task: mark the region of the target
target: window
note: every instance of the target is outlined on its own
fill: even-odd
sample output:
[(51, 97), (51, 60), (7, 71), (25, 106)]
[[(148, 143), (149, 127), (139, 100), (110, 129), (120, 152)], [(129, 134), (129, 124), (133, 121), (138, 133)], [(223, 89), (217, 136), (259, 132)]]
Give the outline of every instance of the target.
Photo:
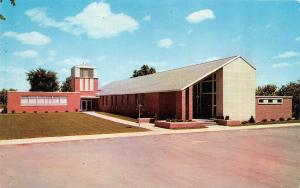
[(58, 105), (67, 105), (67, 96), (24, 96), (22, 97), (21, 98), (21, 106), (41, 106)]
[(129, 95), (127, 95), (127, 100), (126, 98), (127, 102), (127, 106), (129, 106)]
[(259, 98), (258, 100), (258, 104), (283, 104), (283, 98)]
[(139, 102), (138, 101), (138, 96), (139, 95), (135, 94), (135, 104), (137, 107)]
[(144, 100), (145, 96), (146, 95), (142, 94), (141, 99), (141, 103), (144, 107)]
[(80, 71), (80, 77), (83, 78), (92, 78), (93, 76), (93, 69), (81, 68)]

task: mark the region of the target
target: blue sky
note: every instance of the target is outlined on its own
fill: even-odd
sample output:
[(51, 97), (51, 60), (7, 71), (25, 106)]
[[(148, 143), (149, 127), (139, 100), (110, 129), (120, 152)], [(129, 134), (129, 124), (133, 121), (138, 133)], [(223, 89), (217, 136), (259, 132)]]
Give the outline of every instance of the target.
[(61, 82), (70, 74), (70, 68), (74, 65), (84, 62), (97, 67), (100, 80), (100, 87), (109, 82), (130, 77), (133, 70), (144, 64), (148, 64), (160, 71), (198, 63), (208, 60), (235, 55), (240, 55), (257, 67), (257, 86), (270, 83), (281, 85), (300, 78), (300, 0), (282, 1), (277, 1), (199, 0), (163, 0), (157, 1), (113, 0), (99, 1), (77, 0), (43, 0), (17, 1), (17, 7), (12, 7), (7, 0), (1, 4), (0, 12), (6, 16), (7, 20), (0, 23), (0, 88), (16, 88), (20, 90), (27, 90), (29, 86), (25, 79), (25, 72), (33, 68), (42, 67), (56, 71)]

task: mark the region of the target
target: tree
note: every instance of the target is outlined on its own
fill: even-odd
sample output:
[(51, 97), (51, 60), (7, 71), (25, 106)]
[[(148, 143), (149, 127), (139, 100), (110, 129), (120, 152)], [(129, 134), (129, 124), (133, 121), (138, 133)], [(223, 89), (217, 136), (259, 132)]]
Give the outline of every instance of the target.
[(259, 96), (273, 96), (278, 94), (276, 93), (278, 88), (277, 87), (277, 86), (273, 84), (270, 84), (266, 85), (257, 87), (256, 91), (256, 95)]
[(138, 70), (134, 70), (133, 73), (132, 78), (135, 77), (142, 76), (150, 74), (152, 74), (156, 73), (156, 69), (152, 67), (147, 66), (149, 65), (144, 65)]
[(293, 96), (292, 101), (293, 116), (297, 119), (300, 119), (300, 80), (299, 80), (295, 82), (291, 82), (285, 85), (282, 85), (280, 89), (278, 90), (277, 94), (281, 96)]
[[(11, 5), (14, 6), (16, 5), (16, 0), (10, 0)], [(6, 20), (5, 15), (4, 17), (1, 13), (0, 15), (0, 20)], [(2, 1), (4, 0), (0, 0), (0, 3), (4, 2)]]
[(7, 104), (7, 92), (10, 91), (16, 91), (16, 89), (14, 89), (10, 88), (9, 90), (5, 89), (2, 89), (0, 92), (0, 105), (2, 105), (6, 106)]
[(72, 91), (71, 82), (71, 77), (67, 77), (66, 79), (62, 84), (60, 88), (61, 91), (64, 92), (71, 92)]
[(34, 69), (26, 73), (27, 75), (27, 81), (29, 81), (30, 85), (31, 86), (30, 91), (44, 91), (48, 92), (57, 91), (59, 90), (59, 83), (57, 79), (57, 73), (52, 71), (48, 71), (42, 68), (39, 68), (35, 70)]

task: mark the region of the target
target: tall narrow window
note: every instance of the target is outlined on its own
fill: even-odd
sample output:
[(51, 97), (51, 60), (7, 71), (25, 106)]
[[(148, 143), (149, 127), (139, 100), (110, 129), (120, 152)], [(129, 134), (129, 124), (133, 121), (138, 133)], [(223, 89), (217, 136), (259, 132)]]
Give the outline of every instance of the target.
[(144, 107), (144, 101), (145, 95), (143, 93), (141, 96), (141, 103)]

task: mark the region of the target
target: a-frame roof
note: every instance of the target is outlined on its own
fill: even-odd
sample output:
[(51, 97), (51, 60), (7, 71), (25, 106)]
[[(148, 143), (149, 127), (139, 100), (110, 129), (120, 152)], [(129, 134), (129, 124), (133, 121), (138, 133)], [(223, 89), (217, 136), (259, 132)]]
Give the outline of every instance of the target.
[[(141, 93), (152, 93), (159, 92), (178, 91), (182, 90), (199, 81), (221, 68), (227, 64), (241, 57), (239, 56), (234, 56), (225, 58), (207, 62), (166, 71), (160, 72), (154, 74), (118, 81), (113, 82), (106, 85), (100, 89), (99, 96), (110, 95), (134, 94)], [(250, 66), (254, 68), (251, 64)]]

